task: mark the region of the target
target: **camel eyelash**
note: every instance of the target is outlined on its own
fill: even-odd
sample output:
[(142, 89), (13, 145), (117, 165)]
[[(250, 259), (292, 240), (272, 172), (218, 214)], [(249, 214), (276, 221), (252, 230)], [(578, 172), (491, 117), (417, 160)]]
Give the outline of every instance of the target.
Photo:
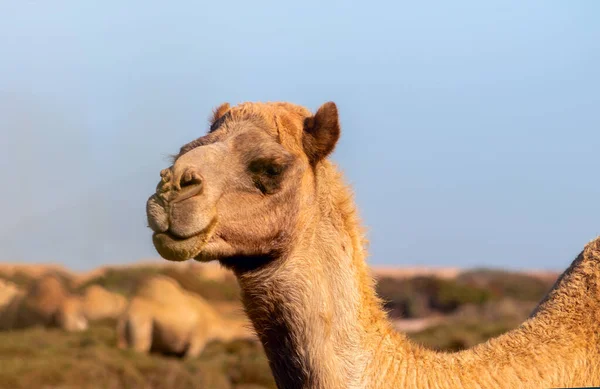
[(251, 173), (256, 174), (263, 174), (269, 176), (277, 176), (281, 174), (285, 169), (285, 164), (278, 163), (271, 159), (259, 159), (253, 161), (249, 164), (248, 169)]
[(282, 175), (286, 168), (287, 165), (275, 162), (271, 159), (258, 159), (249, 164), (248, 169), (252, 176), (252, 180), (255, 186), (264, 194), (270, 194), (274, 193), (280, 189), (282, 180)]

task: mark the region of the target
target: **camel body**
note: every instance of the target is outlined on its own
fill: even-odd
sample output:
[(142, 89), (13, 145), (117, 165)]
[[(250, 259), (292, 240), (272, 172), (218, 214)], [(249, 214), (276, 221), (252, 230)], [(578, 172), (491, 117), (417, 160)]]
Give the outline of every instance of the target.
[(107, 319), (117, 319), (124, 311), (127, 305), (127, 299), (123, 296), (117, 293), (111, 292), (98, 285), (92, 285), (86, 288), (81, 298), (82, 302), (82, 308), (84, 316), (90, 321), (97, 321)]
[(56, 318), (56, 325), (65, 330), (71, 332), (86, 330), (91, 323), (107, 319), (117, 319), (123, 312), (126, 306), (127, 301), (125, 297), (109, 291), (98, 285), (91, 285), (85, 289), (83, 295), (69, 295), (57, 309)]
[(80, 297), (73, 295), (67, 291), (62, 280), (51, 274), (45, 274), (31, 284), (26, 292), (18, 291), (0, 308), (0, 329), (7, 330), (23, 329), (35, 326), (51, 327), (57, 327), (67, 331), (81, 331), (88, 328), (88, 322), (82, 311), (82, 303)]
[(123, 348), (131, 348), (138, 352), (148, 352), (152, 351), (189, 358), (195, 357), (199, 355), (208, 341), (215, 339), (229, 340), (234, 337), (244, 337), (246, 333), (237, 326), (233, 325), (222, 318), (202, 297), (183, 290), (175, 280), (165, 276), (154, 276), (145, 283), (131, 300), (124, 313), (120, 318), (117, 325), (118, 337), (118, 347)]
[(34, 281), (24, 293), (16, 293), (5, 306), (0, 315), (0, 328), (4, 330), (21, 329), (34, 326), (59, 327), (70, 330), (79, 330), (87, 328), (87, 322), (83, 323), (78, 317), (68, 321), (62, 312), (75, 312), (79, 306), (77, 299), (69, 293), (60, 279), (52, 274), (47, 274)]
[(16, 285), (10, 282), (0, 279), (0, 313), (5, 306), (9, 304), (14, 297), (22, 292)]

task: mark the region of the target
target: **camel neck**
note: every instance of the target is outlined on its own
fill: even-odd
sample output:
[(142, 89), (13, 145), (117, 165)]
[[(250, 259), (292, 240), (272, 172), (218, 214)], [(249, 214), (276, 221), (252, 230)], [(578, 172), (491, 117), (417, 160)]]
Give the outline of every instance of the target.
[(358, 387), (372, 355), (387, 337), (399, 336), (392, 330), (375, 292), (374, 284), (364, 259), (363, 241), (353, 212), (355, 206), (346, 198), (326, 201), (331, 207), (314, 215), (299, 234), (285, 256), (268, 262), (267, 266), (238, 274), (245, 308), (267, 353), (278, 386), (282, 388), (351, 388)]
[(293, 252), (289, 257), (279, 259), (260, 271), (246, 273), (239, 278), (243, 294), (244, 305), (269, 358), (274, 375), (279, 387), (286, 388), (351, 388), (361, 365), (360, 356), (364, 351), (361, 346), (366, 332), (363, 323), (367, 319), (364, 308), (359, 305), (368, 297), (359, 285), (360, 275), (347, 256), (335, 258), (331, 252), (320, 253), (315, 250)]
[[(265, 349), (276, 381), (280, 388), (337, 388), (430, 387), (433, 379), (440, 388), (465, 387), (521, 387), (562, 386), (566, 383), (588, 382), (597, 376), (597, 368), (588, 362), (597, 359), (597, 351), (589, 351), (589, 344), (597, 345), (598, 269), (600, 254), (600, 240), (588, 247), (573, 263), (529, 320), (518, 328), (470, 350), (449, 354), (427, 350), (410, 342), (405, 335), (395, 332), (388, 321), (374, 290), (374, 283), (368, 272), (360, 227), (354, 212), (354, 204), (344, 191), (334, 188), (328, 192), (317, 186), (317, 203), (329, 205), (306, 217), (283, 256), (254, 261), (262, 265), (236, 271), (242, 292), (244, 306)], [(581, 377), (574, 381), (570, 374), (574, 372)]]

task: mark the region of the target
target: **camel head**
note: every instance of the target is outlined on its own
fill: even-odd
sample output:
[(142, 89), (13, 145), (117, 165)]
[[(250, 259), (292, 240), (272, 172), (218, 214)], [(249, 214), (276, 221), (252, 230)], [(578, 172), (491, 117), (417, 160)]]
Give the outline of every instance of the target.
[(84, 313), (81, 298), (78, 296), (70, 296), (60, 306), (55, 314), (54, 320), (54, 324), (65, 331), (76, 332), (87, 330), (88, 326), (88, 321)]
[(209, 130), (205, 135), (183, 146), (174, 158), (173, 165), (161, 171), (157, 190), (147, 201), (148, 226), (153, 230), (153, 243), (159, 254), (167, 260), (181, 261), (193, 258), (202, 261), (219, 260), (226, 265), (239, 265), (260, 258), (273, 258), (281, 254), (293, 239), (295, 233), (305, 221), (313, 216), (309, 211), (317, 207), (315, 192), (315, 172), (321, 162), (332, 152), (339, 137), (340, 129), (336, 104), (329, 102), (321, 106), (314, 115), (305, 108), (287, 103), (246, 103), (233, 107), (223, 104), (214, 111)]

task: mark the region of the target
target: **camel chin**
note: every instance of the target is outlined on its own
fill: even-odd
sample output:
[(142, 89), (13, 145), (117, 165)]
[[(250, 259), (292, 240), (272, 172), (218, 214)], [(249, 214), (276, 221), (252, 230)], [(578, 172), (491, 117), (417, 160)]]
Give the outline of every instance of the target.
[(203, 233), (184, 239), (177, 239), (167, 233), (153, 233), (153, 243), (160, 256), (170, 261), (175, 261), (179, 262), (188, 260), (199, 255), (205, 245), (210, 238), (210, 234)]

